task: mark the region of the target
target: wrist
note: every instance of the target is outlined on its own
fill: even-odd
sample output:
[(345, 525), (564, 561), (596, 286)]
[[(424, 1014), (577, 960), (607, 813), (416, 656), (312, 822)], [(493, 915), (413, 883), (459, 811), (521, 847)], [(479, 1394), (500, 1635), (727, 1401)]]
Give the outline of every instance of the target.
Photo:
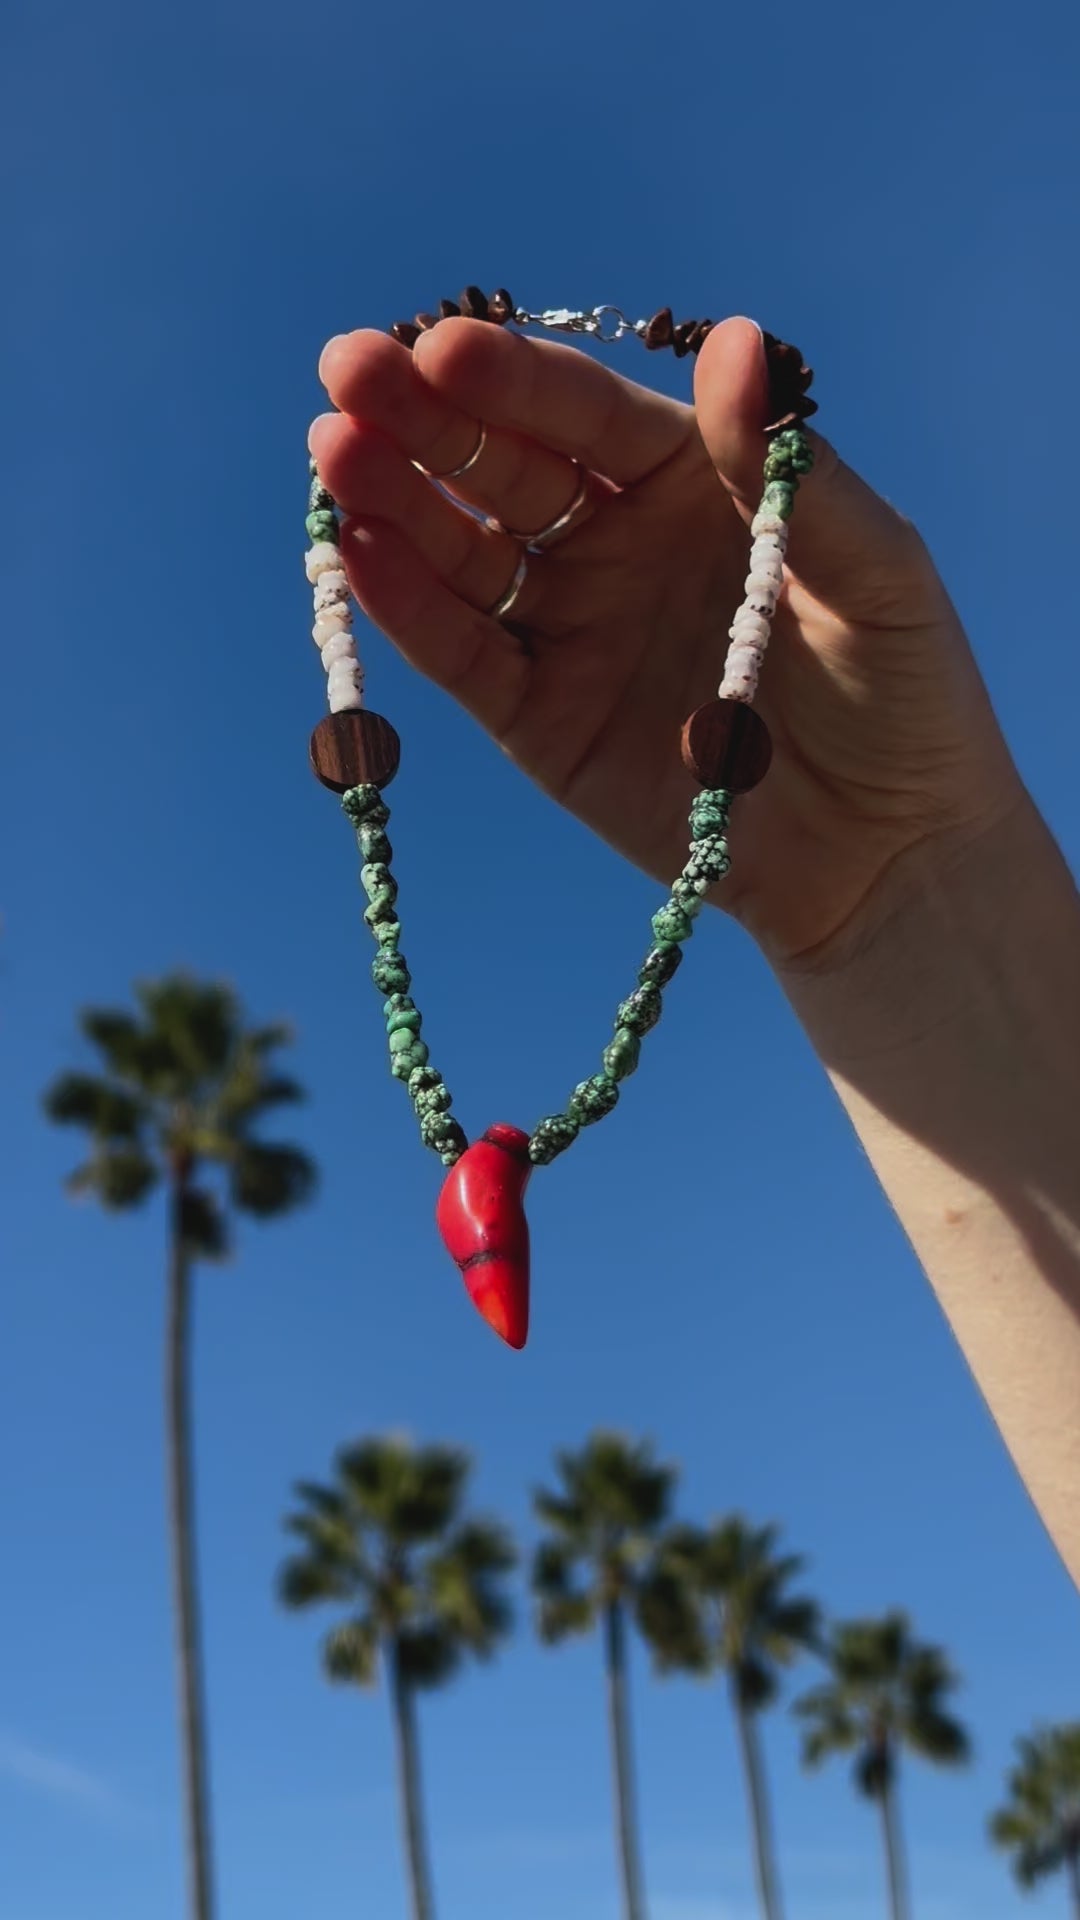
[(853, 922), (823, 952), (779, 967), (780, 982), (825, 1065), (845, 1078), (860, 1079), (879, 1061), (919, 1063), (919, 1071), (950, 1036), (965, 1035), (982, 1046), (991, 1038), (994, 1049), (1021, 1044), (1029, 1025), (1052, 1026), (1055, 1008), (1076, 1006), (1080, 997), (1080, 912), (1075, 885), (1049, 830), (1019, 781), (1005, 804), (978, 828), (939, 835), (896, 861)]

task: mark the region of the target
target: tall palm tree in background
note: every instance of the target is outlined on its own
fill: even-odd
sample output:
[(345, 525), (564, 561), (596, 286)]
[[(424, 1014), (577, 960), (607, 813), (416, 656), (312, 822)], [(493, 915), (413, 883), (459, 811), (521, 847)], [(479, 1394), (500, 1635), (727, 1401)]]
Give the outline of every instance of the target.
[(405, 1440), (369, 1438), (339, 1451), (332, 1485), (301, 1483), (295, 1489), (298, 1505), (284, 1523), (303, 1545), (281, 1568), (279, 1596), (292, 1609), (327, 1602), (346, 1608), (346, 1618), (330, 1630), (323, 1644), (324, 1669), (331, 1680), (373, 1686), (382, 1667), (390, 1696), (397, 1747), (400, 1799), (413, 1920), (433, 1920), (434, 1902), (424, 1823), (415, 1706), (417, 1692), (441, 1685), (456, 1672), (467, 1654), (488, 1658), (512, 1625), (505, 1580), (517, 1557), (507, 1531), (489, 1520), (462, 1517), (469, 1465), (465, 1455), (442, 1446), (415, 1447)]
[(645, 1908), (636, 1811), (628, 1702), (627, 1625), (638, 1618), (641, 1599), (655, 1571), (656, 1547), (668, 1515), (676, 1475), (673, 1469), (656, 1461), (649, 1443), (634, 1444), (615, 1434), (597, 1433), (578, 1453), (560, 1452), (556, 1458), (559, 1489), (534, 1493), (534, 1510), (548, 1532), (536, 1550), (533, 1571), (540, 1637), (550, 1645), (599, 1624), (603, 1635), (615, 1793), (616, 1831), (622, 1880), (624, 1920), (644, 1920)]
[(1070, 1887), (1073, 1920), (1080, 1920), (1080, 1721), (1040, 1729), (1016, 1742), (1018, 1761), (1007, 1777), (1008, 1803), (991, 1817), (990, 1834), (994, 1842), (1012, 1855), (1013, 1872), (1020, 1885), (1027, 1888), (1063, 1869)]
[(803, 1743), (803, 1762), (811, 1767), (838, 1753), (854, 1753), (854, 1779), (859, 1792), (877, 1803), (881, 1814), (891, 1920), (909, 1920), (907, 1880), (897, 1801), (898, 1768), (904, 1748), (938, 1765), (961, 1765), (969, 1756), (969, 1743), (963, 1726), (947, 1711), (946, 1699), (957, 1683), (941, 1649), (914, 1641), (906, 1615), (894, 1611), (879, 1619), (855, 1621), (835, 1626), (823, 1651), (832, 1676), (826, 1684), (810, 1691), (795, 1703), (795, 1712), (807, 1723)]
[(136, 1011), (92, 1009), (81, 1014), (81, 1030), (98, 1055), (98, 1071), (65, 1073), (45, 1094), (45, 1110), (53, 1121), (82, 1128), (88, 1137), (89, 1156), (67, 1181), (71, 1193), (91, 1195), (111, 1211), (138, 1207), (158, 1185), (165, 1186), (167, 1201), (165, 1404), (168, 1485), (190, 1904), (192, 1920), (213, 1920), (214, 1892), (195, 1535), (190, 1399), (191, 1286), (195, 1263), (225, 1258), (230, 1242), (229, 1217), (233, 1210), (269, 1219), (304, 1201), (314, 1185), (314, 1169), (308, 1157), (293, 1146), (268, 1144), (256, 1137), (255, 1126), (270, 1109), (300, 1099), (299, 1084), (276, 1070), (272, 1058), (290, 1036), (283, 1026), (248, 1027), (230, 989), (177, 975), (136, 987)]
[(777, 1698), (782, 1670), (819, 1641), (819, 1610), (814, 1600), (788, 1591), (804, 1565), (799, 1556), (778, 1552), (776, 1527), (756, 1527), (734, 1514), (704, 1530), (680, 1525), (665, 1536), (653, 1579), (642, 1597), (642, 1619), (661, 1668), (724, 1674), (736, 1725), (748, 1803), (756, 1881), (763, 1920), (781, 1920), (782, 1909), (769, 1804), (758, 1730), (758, 1715)]

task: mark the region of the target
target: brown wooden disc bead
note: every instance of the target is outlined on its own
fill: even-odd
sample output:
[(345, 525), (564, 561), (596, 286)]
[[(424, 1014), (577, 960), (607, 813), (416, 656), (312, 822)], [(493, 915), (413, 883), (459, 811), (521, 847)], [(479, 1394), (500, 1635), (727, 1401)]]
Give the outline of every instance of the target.
[(753, 708), (741, 701), (716, 698), (696, 710), (684, 724), (681, 737), (681, 752), (684, 765), (703, 787), (724, 789), (732, 793), (748, 792), (764, 778), (772, 759), (772, 741), (765, 723)]
[(354, 786), (370, 784), (382, 789), (394, 778), (400, 762), (400, 740), (394, 728), (382, 717), (365, 709), (326, 714), (313, 731), (309, 746), (310, 763), (318, 780), (333, 792), (344, 793)]
[(481, 288), (472, 285), (465, 288), (459, 297), (461, 312), (464, 316), (486, 320), (488, 319), (488, 296)]

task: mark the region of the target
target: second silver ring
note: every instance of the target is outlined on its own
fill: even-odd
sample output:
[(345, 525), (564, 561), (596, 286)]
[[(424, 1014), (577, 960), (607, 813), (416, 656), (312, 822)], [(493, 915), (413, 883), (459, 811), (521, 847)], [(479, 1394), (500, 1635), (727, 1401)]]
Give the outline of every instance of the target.
[(487, 523), (491, 530), (503, 532), (522, 543), (528, 550), (537, 551), (559, 534), (565, 532), (577, 517), (587, 498), (589, 487), (589, 473), (580, 461), (574, 460), (573, 467), (578, 477), (575, 491), (569, 505), (539, 530), (529, 533), (511, 528), (493, 516), (488, 517)]

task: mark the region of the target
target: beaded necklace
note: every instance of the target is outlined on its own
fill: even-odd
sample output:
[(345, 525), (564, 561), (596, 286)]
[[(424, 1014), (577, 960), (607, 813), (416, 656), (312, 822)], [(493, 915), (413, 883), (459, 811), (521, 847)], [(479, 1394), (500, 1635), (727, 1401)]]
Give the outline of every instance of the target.
[[(438, 1228), (480, 1314), (511, 1347), (524, 1347), (529, 1319), (529, 1239), (523, 1199), (532, 1168), (548, 1164), (617, 1105), (621, 1083), (637, 1067), (642, 1039), (660, 1020), (663, 991), (677, 971), (704, 897), (730, 870), (727, 833), (733, 797), (756, 786), (768, 770), (772, 749), (766, 725), (751, 704), (783, 580), (784, 555), (799, 477), (810, 470), (814, 454), (801, 424), (817, 407), (807, 393), (813, 377), (797, 349), (765, 333), (770, 416), (760, 504), (753, 518), (745, 596), (734, 616), (718, 696), (691, 714), (681, 730), (681, 759), (701, 788), (690, 809), (688, 859), (652, 921), (652, 941), (629, 994), (619, 1005), (599, 1071), (577, 1084), (563, 1110), (540, 1119), (530, 1134), (506, 1123), (493, 1124), (472, 1146), (453, 1112), (449, 1088), (431, 1062), (403, 948), (384, 790), (398, 770), (401, 743), (389, 722), (365, 708), (335, 502), (311, 464), (306, 571), (314, 590), (314, 638), (327, 671), (329, 712), (311, 734), (310, 761), (318, 780), (340, 795), (360, 849), (366, 921), (378, 948), (370, 972), (384, 1003), (392, 1075), (403, 1082), (417, 1117), (421, 1139), (449, 1169), (435, 1210)], [(631, 321), (615, 306), (530, 312), (501, 289), (490, 297), (471, 286), (459, 298), (389, 330), (406, 349), (441, 319), (459, 315), (501, 326), (536, 327), (609, 345), (633, 335), (650, 351), (670, 346), (678, 358), (699, 351), (713, 324), (710, 320), (676, 323), (668, 307), (646, 320)], [(538, 533), (514, 533), (523, 548), (512, 580), (489, 614), (505, 621), (520, 591), (529, 555), (571, 527), (586, 498), (587, 476), (579, 466), (575, 497), (559, 516)], [(473, 468), (483, 451), (487, 431), (481, 423), (476, 446), (460, 467), (427, 478), (452, 482)]]

